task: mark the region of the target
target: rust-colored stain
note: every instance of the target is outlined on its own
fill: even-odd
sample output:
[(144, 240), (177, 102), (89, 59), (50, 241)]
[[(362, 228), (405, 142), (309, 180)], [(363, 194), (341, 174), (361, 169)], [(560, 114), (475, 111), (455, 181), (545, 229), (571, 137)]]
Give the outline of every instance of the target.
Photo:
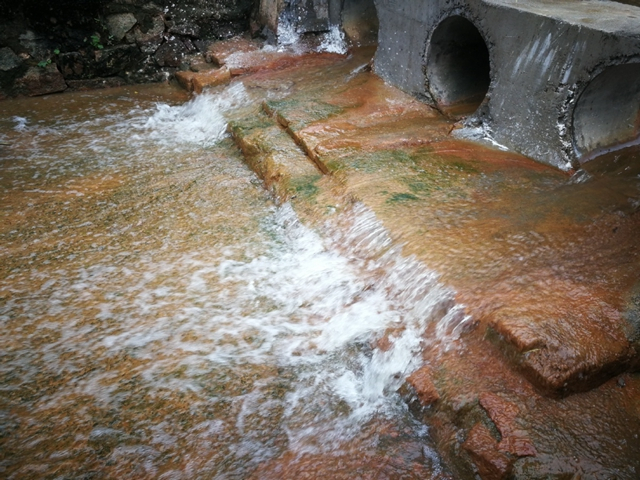
[[(9, 478), (71, 476), (79, 471), (120, 478), (176, 478), (179, 474), (257, 478), (458, 478), (434, 460), (430, 436), (420, 436), (411, 416), (367, 419), (360, 433), (338, 452), (312, 442), (301, 451), (289, 450), (294, 440), (283, 424), (285, 401), (305, 375), (277, 362), (227, 361), (213, 367), (205, 357), (214, 345), (259, 352), (265, 341), (258, 327), (244, 330), (214, 321), (241, 290), (242, 274), (215, 283), (223, 273), (283, 251), (278, 228), (262, 225), (276, 207), (255, 176), (241, 164), (240, 151), (227, 139), (213, 147), (149, 151), (141, 161), (133, 141), (145, 131), (136, 112), (157, 102), (184, 103), (185, 94), (153, 85), (65, 96), (66, 105), (46, 98), (5, 101), (6, 119), (29, 115), (31, 128), (58, 128), (57, 133), (24, 135), (2, 118), (0, 126), (11, 149), (1, 146), (0, 207), (0, 319), (2, 323), (2, 406), (1, 473)], [(640, 377), (631, 368), (638, 365), (639, 204), (638, 153), (634, 148), (594, 161), (573, 177), (513, 153), (456, 138), (458, 126), (419, 101), (385, 84), (367, 69), (372, 50), (361, 50), (348, 57), (332, 55), (284, 56), (247, 53), (234, 67), (227, 55), (220, 55), (232, 74), (231, 85), (242, 82), (252, 105), (238, 107), (234, 135), (274, 195), (289, 200), (301, 221), (321, 235), (359, 205), (376, 215), (392, 246), (436, 273), (439, 282), (456, 291), (455, 302), (463, 311), (443, 329), (436, 316), (428, 322), (420, 342), (425, 367), (408, 377), (423, 403), (432, 405), (419, 419), (430, 425), (444, 464), (456, 472), (488, 478), (574, 477), (630, 478), (639, 467)], [(278, 308), (267, 295), (240, 302), (236, 316), (250, 322), (270, 317)], [(390, 352), (405, 328), (394, 325), (365, 345), (363, 356)], [(373, 268), (348, 307), (370, 294), (382, 273)], [(331, 411), (342, 417), (353, 407), (329, 399), (313, 415)], [(95, 120), (116, 113), (131, 112), (127, 129)], [(102, 129), (116, 129), (123, 141), (104, 146)], [(293, 307), (291, 339), (308, 304)], [(123, 165), (108, 164), (111, 149), (125, 151)], [(336, 248), (357, 265), (357, 255), (338, 244)], [(307, 346), (312, 355), (325, 354), (317, 342)], [(83, 132), (63, 127), (71, 123), (85, 126)], [(291, 356), (304, 358), (305, 350), (298, 347)], [(259, 443), (261, 457), (250, 449)]]

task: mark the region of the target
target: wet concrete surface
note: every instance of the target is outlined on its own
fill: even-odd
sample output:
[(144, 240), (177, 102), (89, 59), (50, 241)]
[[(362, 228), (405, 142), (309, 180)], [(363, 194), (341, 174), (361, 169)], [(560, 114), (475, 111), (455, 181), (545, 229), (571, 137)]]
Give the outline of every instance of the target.
[(640, 103), (637, 74), (619, 75), (628, 68), (634, 69), (640, 52), (640, 8), (616, 2), (592, 0), (462, 0), (458, 1), (380, 0), (376, 4), (380, 21), (379, 49), (376, 54), (375, 71), (390, 83), (443, 109), (462, 101), (469, 95), (478, 95), (477, 105), (483, 104), (471, 117), (471, 121), (491, 131), (498, 142), (539, 161), (566, 170), (578, 167), (583, 156), (599, 148), (638, 138), (637, 127), (633, 127)]

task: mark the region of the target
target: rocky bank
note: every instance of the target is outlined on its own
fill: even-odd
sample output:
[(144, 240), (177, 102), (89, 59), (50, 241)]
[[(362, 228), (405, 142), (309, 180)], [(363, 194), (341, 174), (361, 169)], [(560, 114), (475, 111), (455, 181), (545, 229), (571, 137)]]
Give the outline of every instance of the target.
[(64, 0), (55, 3), (38, 0), (26, 3), (14, 0), (0, 3), (0, 99), (18, 95), (42, 95), (72, 89), (87, 89), (133, 83), (160, 81), (168, 78), (177, 71), (189, 69), (190, 65), (204, 62), (204, 53), (211, 43), (249, 30), (254, 0), (160, 0), (153, 2), (142, 0), (84, 1)]

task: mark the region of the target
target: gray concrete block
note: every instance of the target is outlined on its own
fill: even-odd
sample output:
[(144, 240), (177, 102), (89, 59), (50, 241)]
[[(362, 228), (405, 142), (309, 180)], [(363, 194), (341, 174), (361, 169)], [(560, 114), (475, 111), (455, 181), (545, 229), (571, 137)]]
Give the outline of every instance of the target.
[[(640, 63), (640, 8), (618, 3), (593, 0), (521, 0), (517, 2), (503, 0), (376, 0), (380, 24), (378, 49), (375, 61), (375, 71), (389, 82), (447, 111), (478, 97), (482, 89), (482, 71), (489, 69), (489, 84), (484, 99), (469, 119), (470, 123), (482, 124), (496, 141), (537, 160), (564, 169), (578, 166), (599, 151), (633, 141), (639, 136), (640, 68), (615, 66)], [(489, 54), (484, 60), (478, 38), (482, 39)], [(477, 38), (468, 24), (477, 29)]]

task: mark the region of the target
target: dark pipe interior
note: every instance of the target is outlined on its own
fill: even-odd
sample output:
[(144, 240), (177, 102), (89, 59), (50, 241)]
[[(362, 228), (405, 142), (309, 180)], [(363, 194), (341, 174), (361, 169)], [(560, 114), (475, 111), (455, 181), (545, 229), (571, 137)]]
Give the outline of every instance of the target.
[(449, 113), (464, 114), (471, 113), (476, 110), (487, 94), (490, 83), (490, 61), (488, 48), (478, 29), (468, 20), (460, 16), (451, 16), (440, 23), (433, 32), (429, 46), (426, 65), (427, 87), (440, 108)]
[(609, 67), (593, 79), (579, 97), (573, 115), (573, 125), (574, 143), (577, 153), (583, 160), (587, 160), (599, 153), (603, 153), (610, 149), (640, 140), (640, 64), (626, 64)]
[(377, 43), (377, 39), (379, 24), (376, 8), (373, 0), (345, 0), (343, 4), (342, 13), (342, 25), (345, 32), (351, 41), (357, 45), (373, 45)]

